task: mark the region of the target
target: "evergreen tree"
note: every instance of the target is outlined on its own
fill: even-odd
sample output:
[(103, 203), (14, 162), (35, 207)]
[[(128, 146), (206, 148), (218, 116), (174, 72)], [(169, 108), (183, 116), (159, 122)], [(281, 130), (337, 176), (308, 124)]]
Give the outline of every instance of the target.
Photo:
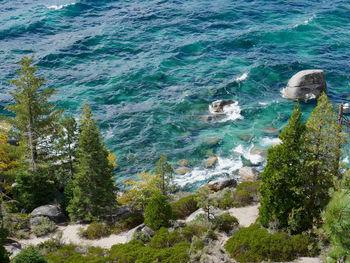
[(15, 115), (14, 118), (7, 118), (7, 122), (13, 126), (20, 133), (20, 142), (24, 149), (23, 159), (32, 171), (36, 172), (39, 164), (43, 164), (48, 158), (52, 152), (50, 137), (54, 132), (56, 127), (57, 121), (61, 115), (61, 110), (54, 109), (55, 105), (48, 102), (49, 98), (56, 92), (54, 89), (41, 89), (45, 81), (43, 78), (34, 76), (38, 66), (31, 66), (33, 58), (24, 57), (20, 62), (21, 68), (15, 71), (19, 74), (19, 79), (13, 79), (9, 83), (16, 86), (14, 92), (10, 92), (14, 100), (14, 104), (5, 107)]
[(210, 195), (214, 192), (207, 186), (204, 186), (197, 190), (196, 195), (196, 200), (198, 204), (199, 207), (203, 209), (206, 214), (207, 218), (208, 222), (209, 221), (214, 218), (213, 210), (217, 205), (217, 200), (213, 197)]
[(342, 189), (341, 191), (335, 192), (325, 211), (324, 219), (324, 228), (329, 237), (332, 248), (329, 255), (329, 262), (349, 262), (350, 258), (350, 236), (349, 232), (350, 226), (350, 193), (349, 189)]
[(58, 139), (56, 142), (57, 160), (59, 163), (58, 168), (56, 172), (58, 175), (59, 182), (65, 187), (71, 179), (73, 179), (75, 171), (74, 166), (75, 161), (76, 157), (78, 137), (78, 129), (77, 124), (74, 118), (68, 115), (60, 120), (60, 127), (58, 135)]
[(149, 226), (152, 230), (157, 230), (161, 228), (162, 227), (169, 227), (171, 226), (170, 221), (171, 220), (173, 216), (172, 209), (166, 196), (163, 195), (159, 192), (155, 192), (152, 197), (147, 206), (145, 210), (145, 222), (144, 220), (145, 225)]
[(159, 187), (161, 191), (165, 196), (169, 193), (173, 179), (173, 169), (171, 165), (167, 162), (167, 158), (166, 155), (161, 155), (159, 160), (157, 162), (157, 166), (153, 171), (153, 173), (160, 177), (160, 183)]
[[(265, 227), (272, 225), (280, 229), (291, 230), (295, 232), (299, 232), (306, 229), (310, 226), (305, 217), (302, 222), (290, 222), (289, 219), (294, 212), (302, 207), (304, 198), (300, 191), (304, 185), (303, 178), (299, 175), (302, 169), (301, 154), (301, 139), (306, 127), (302, 122), (302, 113), (297, 103), (290, 118), (287, 125), (279, 136), (282, 142), (278, 145), (271, 147), (268, 151), (267, 164), (263, 172), (259, 176), (262, 182), (259, 191), (261, 195), (261, 205), (259, 211), (260, 221)], [(299, 229), (294, 229), (296, 227)]]
[(329, 190), (333, 185), (333, 179), (339, 177), (339, 166), (340, 146), (345, 141), (340, 127), (337, 122), (337, 114), (327, 96), (324, 93), (319, 97), (317, 105), (308, 118), (306, 125), (306, 131), (302, 138), (303, 143), (302, 147), (303, 157), (303, 170), (301, 172), (304, 182), (303, 194), (307, 197), (305, 199), (303, 215), (301, 216), (296, 212), (296, 216), (309, 218), (317, 225), (320, 221), (320, 215), (322, 211), (328, 203), (330, 199)]
[(0, 199), (0, 262), (5, 263), (9, 263), (10, 261), (9, 256), (4, 246), (4, 244), (7, 238), (8, 233), (7, 229), (4, 228), (3, 216), (2, 209), (3, 211), (3, 206), (1, 196)]
[(86, 104), (84, 104), (79, 136), (77, 158), (77, 171), (74, 176), (73, 185), (73, 197), (67, 209), (71, 218), (89, 221), (99, 218), (104, 215), (108, 214), (116, 204), (116, 201), (114, 193), (115, 187), (113, 179), (113, 168), (108, 159), (108, 152), (102, 141), (102, 137), (91, 112), (90, 107)]

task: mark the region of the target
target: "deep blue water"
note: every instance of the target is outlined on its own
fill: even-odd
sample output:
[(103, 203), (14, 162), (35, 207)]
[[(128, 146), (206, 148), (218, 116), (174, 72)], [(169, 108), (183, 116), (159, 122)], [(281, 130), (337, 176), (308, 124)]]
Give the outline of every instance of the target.
[[(253, 157), (249, 155), (249, 149), (254, 146), (267, 149), (276, 138), (267, 136), (261, 131), (264, 126), (283, 128), (294, 106), (294, 102), (283, 98), (280, 92), (292, 75), (300, 70), (314, 68), (325, 70), (329, 96), (334, 103), (348, 102), (350, 98), (350, 1), (328, 0), (282, 1), (258, 0), (254, 1), (232, 0), (160, 0), (86, 1), (0, 0), (0, 109), (11, 102), (9, 80), (15, 77), (16, 63), (25, 55), (35, 55), (35, 62), (39, 67), (38, 73), (47, 79), (46, 86), (58, 89), (58, 94), (52, 99), (78, 118), (83, 101), (90, 103), (104, 135), (106, 144), (118, 157), (119, 168), (116, 172), (116, 180), (120, 183), (144, 170), (151, 170), (162, 152), (173, 162), (186, 157), (192, 164), (192, 173), (177, 177), (178, 183), (192, 187), (224, 172), (231, 174)], [(210, 122), (203, 121), (203, 116), (208, 114), (208, 105), (216, 99), (235, 99), (241, 105), (223, 120)], [(215, 169), (201, 168), (202, 159), (214, 154), (221, 158)], [(306, 117), (314, 106), (315, 101), (301, 104)], [(209, 146), (206, 140), (211, 137), (221, 139), (217, 146)], [(239, 134), (250, 134), (254, 137), (249, 143), (239, 138)]]

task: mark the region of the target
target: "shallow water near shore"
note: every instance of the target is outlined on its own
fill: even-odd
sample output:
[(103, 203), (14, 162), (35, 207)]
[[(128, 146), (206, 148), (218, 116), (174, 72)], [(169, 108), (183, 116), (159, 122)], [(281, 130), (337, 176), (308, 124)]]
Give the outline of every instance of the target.
[[(119, 167), (116, 171), (116, 180), (120, 186), (126, 179), (135, 178), (137, 172), (152, 170), (161, 153), (165, 153), (172, 164), (185, 157), (191, 164), (191, 173), (176, 177), (176, 182), (191, 191), (209, 179), (235, 174), (240, 167), (247, 164), (254, 165), (260, 170), (263, 165), (258, 156), (249, 152), (254, 147), (266, 149), (276, 142), (276, 136), (269, 136), (262, 131), (265, 126), (272, 126), (282, 129), (286, 124), (296, 102), (282, 98), (281, 92), (290, 77), (300, 70), (318, 68), (325, 70), (329, 97), (335, 103), (349, 103), (350, 73), (350, 4), (346, 1), (276, 1), (196, 0), (192, 1), (176, 0), (75, 1), (29, 0), (21, 1), (5, 0), (0, 3), (0, 110), (11, 102), (8, 81), (15, 76), (16, 63), (25, 55), (35, 55), (35, 62), (39, 67), (38, 73), (47, 79), (47, 86), (59, 90), (52, 100), (78, 118), (83, 101), (90, 103), (105, 139), (105, 143), (118, 158)], [(229, 111), (223, 118), (206, 121), (210, 103), (219, 99), (232, 99), (240, 103)], [(212, 155), (218, 156), (218, 162), (215, 168), (203, 168), (202, 161)], [(301, 104), (305, 119), (315, 105), (315, 100)], [(210, 144), (207, 140), (214, 137), (220, 140), (215, 144)]]

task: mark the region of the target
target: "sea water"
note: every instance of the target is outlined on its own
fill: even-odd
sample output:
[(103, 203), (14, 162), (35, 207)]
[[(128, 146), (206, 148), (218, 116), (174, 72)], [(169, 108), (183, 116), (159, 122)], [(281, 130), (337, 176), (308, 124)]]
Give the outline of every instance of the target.
[[(136, 177), (137, 172), (151, 171), (160, 155), (165, 153), (175, 168), (178, 160), (185, 158), (191, 163), (191, 171), (184, 175), (176, 175), (176, 182), (187, 189), (192, 190), (211, 179), (236, 175), (239, 168), (245, 165), (251, 165), (261, 170), (264, 165), (262, 156), (250, 152), (255, 146), (265, 150), (279, 141), (277, 137), (263, 133), (264, 126), (272, 126), (281, 129), (285, 126), (296, 102), (282, 97), (281, 92), (290, 77), (300, 70), (317, 68), (325, 71), (328, 88), (327, 94), (335, 104), (349, 102), (350, 72), (350, 2), (337, 0), (272, 1), (268, 0), (245, 1), (239, 0), (108, 0), (90, 1), (74, 0), (1, 0), (0, 8), (0, 112), (5, 113), (3, 107), (11, 103), (9, 80), (16, 77), (17, 62), (24, 56), (34, 55), (39, 75), (47, 79), (45, 87), (56, 88), (59, 92), (51, 99), (78, 119), (84, 101), (90, 104), (105, 140), (105, 144), (118, 158), (119, 167), (114, 174), (119, 187), (126, 180)], [(208, 120), (210, 102), (221, 99), (231, 99), (239, 102), (227, 108), (221, 118)], [(315, 100), (300, 103), (305, 120), (315, 105)], [(209, 169), (203, 166), (203, 159), (214, 155), (218, 157), (217, 165)]]

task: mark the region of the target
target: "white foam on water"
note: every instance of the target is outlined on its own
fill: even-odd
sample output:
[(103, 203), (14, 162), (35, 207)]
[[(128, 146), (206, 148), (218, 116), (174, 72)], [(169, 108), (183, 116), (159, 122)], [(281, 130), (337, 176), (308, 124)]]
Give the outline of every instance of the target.
[(71, 5), (75, 5), (76, 4), (74, 1), (73, 3), (60, 5), (55, 5), (49, 6), (46, 8), (57, 10), (59, 10), (63, 8)]
[(243, 167), (243, 163), (239, 157), (233, 158), (228, 158), (218, 157), (218, 159), (215, 167), (211, 168), (197, 167), (187, 173), (183, 175), (176, 175), (174, 179), (175, 183), (182, 187), (188, 184), (192, 184), (199, 181), (204, 181), (208, 180), (213, 177), (222, 175), (226, 173), (227, 174), (232, 175), (233, 172)]
[(244, 117), (240, 114), (241, 112), (241, 107), (240, 107), (238, 102), (236, 101), (235, 103), (228, 105), (224, 106), (223, 109), (223, 113), (219, 114), (213, 111), (211, 105), (209, 105), (209, 112), (215, 115), (222, 115), (222, 118), (219, 119), (218, 122), (225, 122), (230, 120), (232, 121), (238, 119), (243, 119)]
[(347, 155), (343, 160), (342, 162), (347, 163), (349, 163), (349, 159)]
[(241, 76), (236, 78), (235, 81), (239, 82), (243, 81), (248, 77), (248, 73), (243, 73)]
[(262, 139), (261, 142), (260, 142), (262, 146), (272, 146), (280, 144), (282, 141), (278, 138), (272, 138), (266, 137)]
[(301, 23), (300, 24), (296, 24), (292, 27), (295, 28), (301, 25), (308, 25), (311, 21), (315, 20), (313, 19), (317, 17), (316, 16), (314, 13), (311, 17), (305, 20)]
[(242, 155), (245, 159), (249, 160), (252, 164), (257, 165), (261, 164), (264, 162), (265, 158), (262, 156), (258, 154), (251, 154), (251, 150), (254, 146), (255, 145), (251, 145), (248, 149), (243, 147), (241, 144), (234, 148), (233, 151)]

